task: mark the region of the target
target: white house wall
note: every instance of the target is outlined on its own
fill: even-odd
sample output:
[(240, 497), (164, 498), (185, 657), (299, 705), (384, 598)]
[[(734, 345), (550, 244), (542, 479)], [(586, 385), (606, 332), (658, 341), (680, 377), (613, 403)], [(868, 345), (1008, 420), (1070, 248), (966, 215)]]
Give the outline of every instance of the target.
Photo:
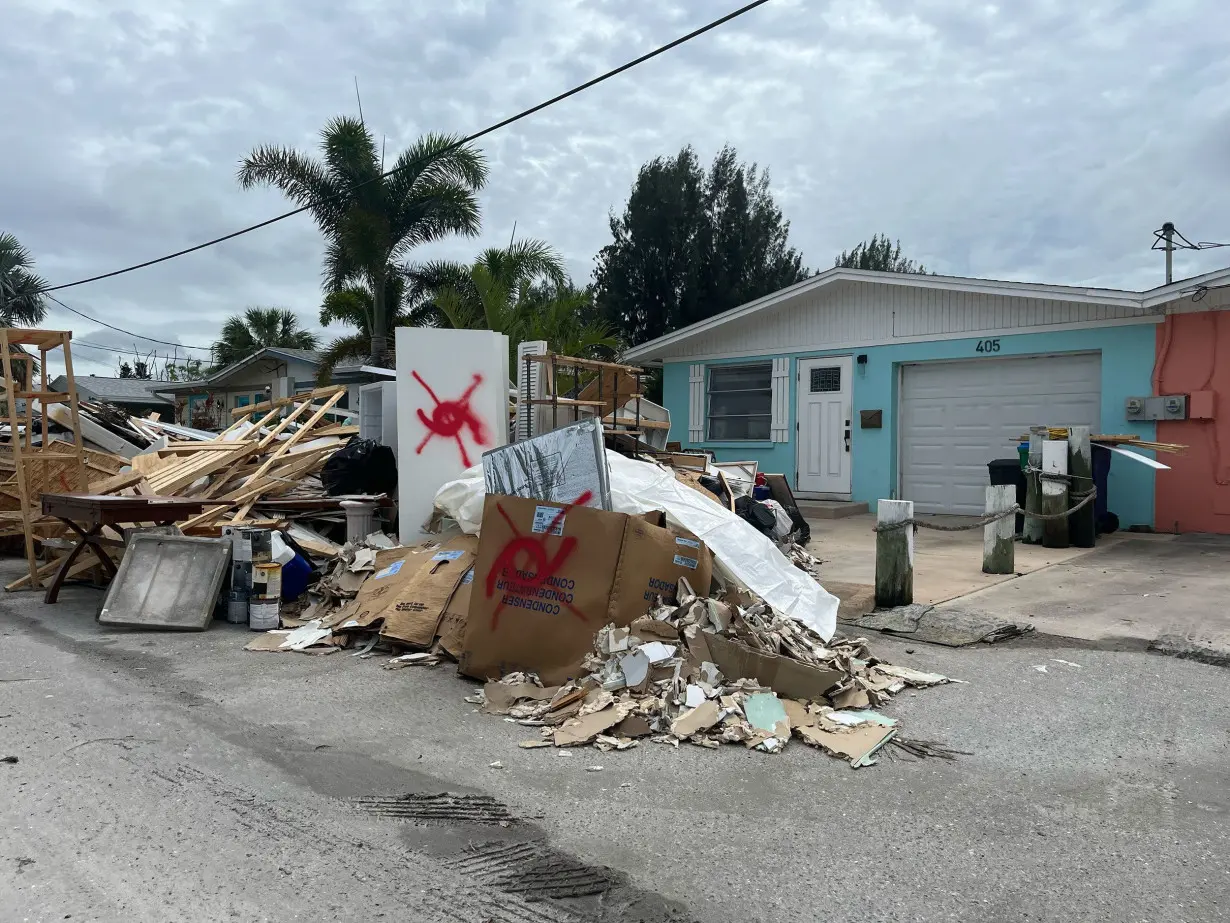
[(1112, 321), (1159, 320), (1154, 313), (1138, 308), (1011, 296), (993, 295), (875, 283), (839, 281), (662, 349), (670, 360), (766, 354), (862, 345), (885, 344), (908, 338), (929, 338), (1056, 327)]

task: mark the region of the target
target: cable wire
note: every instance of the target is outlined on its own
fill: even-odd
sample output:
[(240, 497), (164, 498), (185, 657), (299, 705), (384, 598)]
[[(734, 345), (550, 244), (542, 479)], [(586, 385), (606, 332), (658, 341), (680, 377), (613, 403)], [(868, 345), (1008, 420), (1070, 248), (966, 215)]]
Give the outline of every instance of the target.
[(212, 351), (212, 347), (196, 346), (162, 340), (133, 332), (107, 323), (69, 306), (53, 295), (49, 295), (50, 289), (44, 293), (53, 301), (61, 307), (90, 321), (115, 331), (154, 343), (173, 346), (183, 349), (191, 349)]
[[(465, 145), (576, 95), (721, 26), (765, 4), (770, 0), (755, 0), (689, 33), (549, 99), (460, 139), (452, 145), (433, 155), (434, 158)], [(123, 268), (71, 282), (49, 287), (42, 291), (47, 293), (98, 281), (128, 273), (177, 258), (210, 247), (260, 229), (310, 210), (314, 205), (308, 204), (233, 232), (172, 253)], [(418, 161), (413, 161), (352, 186), (350, 192), (415, 165)]]

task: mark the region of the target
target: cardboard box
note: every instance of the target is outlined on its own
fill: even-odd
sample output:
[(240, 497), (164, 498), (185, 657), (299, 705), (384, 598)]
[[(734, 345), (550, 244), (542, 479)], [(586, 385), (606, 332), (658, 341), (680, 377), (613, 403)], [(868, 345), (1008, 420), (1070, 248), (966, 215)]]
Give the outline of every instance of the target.
[(406, 559), (406, 566), (414, 572), (404, 581), (383, 611), (383, 624), (380, 637), (427, 649), (432, 644), (447, 604), (463, 575), (472, 568), (478, 545), (477, 536), (462, 535), (447, 541), (435, 553), (419, 555), (417, 561)]
[(780, 695), (793, 699), (812, 700), (819, 699), (843, 678), (844, 673), (824, 669), (765, 652), (755, 651), (741, 643), (713, 633), (705, 632), (704, 637), (714, 662), (726, 678), (754, 678)]
[(595, 509), (500, 495), (486, 496), (479, 548), (459, 671), (477, 679), (497, 679), (513, 671), (537, 672), (545, 684), (558, 684), (576, 675), (597, 631), (607, 623), (610, 597), (628, 516)]
[(669, 602), (677, 602), (677, 582), (683, 576), (697, 593), (707, 594), (712, 580), (712, 561), (707, 547), (689, 532), (665, 528), (665, 515), (660, 512), (642, 517), (630, 516), (626, 524), (620, 556), (610, 600), (607, 619), (622, 627), (647, 614), (659, 595)]
[(415, 555), (403, 547), (377, 551), (375, 558), (375, 572), (366, 577), (361, 584), (354, 600), (346, 604), (339, 613), (340, 617), (335, 627), (340, 630), (356, 630), (370, 628), (382, 621), (384, 611), (404, 585), (414, 574), (420, 555)]
[(475, 569), (472, 564), (461, 577), (446, 605), (437, 630), (440, 648), (455, 660), (459, 660), (463, 652), (465, 632), (468, 621), (468, 615), (474, 578)]

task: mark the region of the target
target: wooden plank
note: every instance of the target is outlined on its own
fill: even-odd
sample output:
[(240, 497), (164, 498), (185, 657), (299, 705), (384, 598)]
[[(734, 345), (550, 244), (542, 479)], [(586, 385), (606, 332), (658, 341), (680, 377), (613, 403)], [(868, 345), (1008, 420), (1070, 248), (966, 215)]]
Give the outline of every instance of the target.
[(28, 494), (21, 450), (21, 439), (19, 435), (16, 402), (12, 397), (14, 389), (10, 333), (16, 333), (20, 337), (22, 331), (12, 331), (0, 328), (0, 364), (2, 368), (4, 385), (9, 396), (6, 401), (10, 426), (10, 435), (18, 492), (18, 499), (21, 516), (29, 579), (32, 586), (38, 589), (40, 585), (30, 518), (30, 498)]
[[(1023, 542), (1030, 544), (1041, 544), (1043, 531), (1043, 521), (1035, 517), (1041, 512), (1041, 481), (1037, 470), (1031, 470), (1026, 473), (1027, 490)], [(1030, 431), (1029, 442), (1028, 469), (1040, 469), (1042, 464), (1042, 445), (1046, 438), (1047, 428), (1043, 426), (1033, 426)]]
[(230, 451), (238, 444), (243, 444), (235, 441), (227, 442), (208, 441), (210, 442), (203, 442), (173, 443), (156, 450), (157, 454), (174, 455), (202, 452), (223, 451)]
[(188, 461), (157, 472), (149, 478), (150, 486), (162, 494), (173, 494), (204, 477), (231, 466), (255, 452), (257, 447), (253, 443), (237, 442), (233, 453), (203, 453), (199, 457), (195, 456)]
[(621, 371), (635, 374), (643, 372), (641, 368), (634, 366), (566, 356), (550, 353), (544, 355), (532, 355), (522, 357), (522, 361), (528, 361), (549, 364), (554, 360), (554, 364), (560, 368), (583, 368), (599, 370), (603, 369)]
[(231, 414), (237, 417), (242, 417), (282, 407), (293, 403), (308, 402), (335, 395), (339, 397), (348, 390), (348, 386), (342, 385), (336, 385), (315, 389), (311, 391), (287, 397), (248, 406), (234, 408)]

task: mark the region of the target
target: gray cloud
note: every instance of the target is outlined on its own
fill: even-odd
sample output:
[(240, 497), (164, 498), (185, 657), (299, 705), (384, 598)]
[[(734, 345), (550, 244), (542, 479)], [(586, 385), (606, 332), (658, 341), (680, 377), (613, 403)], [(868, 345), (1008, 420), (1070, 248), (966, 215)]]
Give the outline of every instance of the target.
[[(1025, 280), (1144, 287), (1160, 282), (1161, 258), (1148, 250), (1151, 230), (1170, 219), (1194, 239), (1230, 239), (1230, 60), (1223, 54), (1230, 10), (1215, 0), (1179, 0), (1165, 5), (1093, 0), (1078, 6), (1051, 1), (970, 4), (956, 0), (776, 0), (729, 26), (483, 141), (493, 167), (481, 239), (443, 241), (421, 255), (463, 258), (516, 232), (545, 238), (562, 250), (577, 278), (589, 278), (595, 253), (607, 241), (607, 211), (621, 207), (641, 162), (692, 142), (705, 160), (726, 142), (770, 170), (796, 244), (814, 268), (876, 231), (899, 237), (910, 254), (937, 271)], [(0, 16), (0, 81), (21, 91), (0, 95), (0, 222), (35, 252), (40, 271), (55, 282), (70, 281), (197, 243), (285, 210), (286, 202), (269, 190), (242, 192), (233, 181), (239, 158), (262, 141), (312, 148), (326, 119), (355, 109), (353, 77), (359, 78), (365, 116), (394, 153), (425, 130), (469, 133), (730, 10), (734, 1), (627, 3), (620, 0), (499, 0), (425, 3), (240, 0), (215, 5), (163, 0), (9, 0)], [(226, 244), (133, 274), (61, 292), (67, 304), (149, 337), (208, 345), (226, 315), (253, 303), (289, 306), (315, 327), (321, 244), (309, 219), (297, 217)], [(92, 343), (121, 347), (127, 341), (57, 308), (49, 318)], [(1180, 254), (1178, 270), (1189, 275), (1230, 262), (1230, 254)], [(101, 351), (81, 351), (82, 369), (102, 373), (116, 364)]]

